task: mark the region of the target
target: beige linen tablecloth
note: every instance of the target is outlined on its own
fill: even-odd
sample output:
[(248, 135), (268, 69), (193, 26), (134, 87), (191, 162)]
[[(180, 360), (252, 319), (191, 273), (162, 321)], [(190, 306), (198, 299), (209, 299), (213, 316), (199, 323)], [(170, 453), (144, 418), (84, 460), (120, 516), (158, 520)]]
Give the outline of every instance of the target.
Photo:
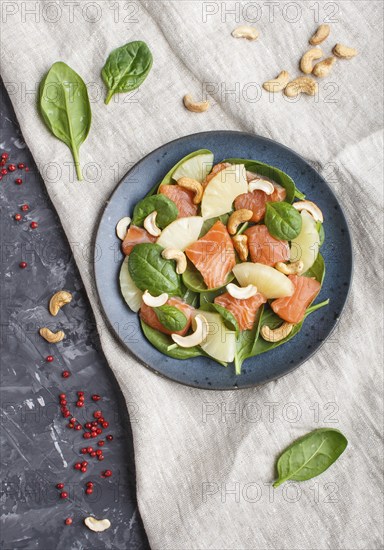
[[(137, 404), (136, 421), (133, 425), (139, 507), (152, 548), (157, 550), (256, 549), (377, 549), (382, 547), (381, 429), (382, 425), (381, 299), (382, 191), (382, 1), (291, 2), (109, 1), (83, 2), (28, 2), (2, 2), (2, 72), (27, 144), (33, 153), (73, 250), (98, 324), (103, 350), (128, 402)], [(267, 136), (295, 149), (321, 169), (345, 207), (354, 239), (356, 261), (352, 294), (337, 330), (317, 354), (297, 371), (264, 387), (238, 392), (207, 392), (181, 386), (160, 378), (140, 365), (113, 338), (98, 307), (90, 255), (83, 252), (92, 244), (99, 217), (107, 200), (126, 169), (156, 147), (185, 134), (214, 129), (242, 130)], [(65, 61), (89, 83), (93, 115), (91, 133), (81, 149), (81, 163), (87, 168), (84, 182), (71, 181), (69, 150), (47, 132), (36, 111), (36, 90), (42, 76), (56, 60)], [(357, 47), (360, 55), (351, 61), (338, 61), (330, 77), (321, 82), (318, 98), (303, 97), (290, 103), (280, 93), (270, 98), (259, 86), (284, 68), (298, 76), (297, 63), (318, 23), (331, 21), (332, 35), (323, 48), (327, 55), (336, 41)], [(339, 427), (349, 439), (349, 447), (340, 460), (318, 479), (272, 490), (275, 458), (293, 439), (319, 426)], [(99, 72), (110, 50), (136, 38), (147, 42), (154, 54), (154, 68), (138, 93), (116, 98), (107, 108), (103, 103), (104, 89)], [(181, 99), (188, 91), (198, 98), (208, 90), (212, 108), (201, 116), (184, 110)], [(261, 35), (257, 42), (233, 39), (230, 33), (235, 27), (253, 20)], [(254, 403), (260, 407), (263, 416), (255, 423), (250, 413)], [(302, 414), (292, 417), (291, 403)]]

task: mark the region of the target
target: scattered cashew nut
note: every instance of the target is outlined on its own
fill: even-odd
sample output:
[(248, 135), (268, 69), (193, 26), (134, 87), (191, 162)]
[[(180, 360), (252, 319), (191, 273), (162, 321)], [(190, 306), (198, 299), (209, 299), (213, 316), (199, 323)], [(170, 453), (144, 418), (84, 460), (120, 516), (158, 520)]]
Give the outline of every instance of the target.
[(154, 211), (146, 217), (144, 221), (144, 227), (150, 235), (157, 237), (161, 235), (161, 230), (156, 224), (157, 211)]
[(176, 271), (178, 275), (184, 273), (187, 267), (187, 260), (185, 255), (183, 251), (176, 249), (171, 248), (167, 248), (162, 251), (162, 258), (169, 260), (176, 260)]
[(252, 297), (256, 295), (258, 291), (256, 287), (252, 284), (250, 284), (245, 287), (240, 287), (235, 284), (231, 283), (226, 286), (226, 288), (228, 292), (233, 298), (241, 300), (247, 299)]
[(235, 235), (236, 232), (240, 224), (250, 220), (252, 218), (253, 214), (252, 210), (244, 209), (239, 209), (232, 213), (228, 220), (227, 227), (228, 231), (231, 235)]
[(251, 192), (256, 190), (260, 190), (264, 192), (265, 194), (270, 195), (274, 192), (274, 186), (270, 181), (259, 178), (251, 181), (248, 185), (248, 191)]
[(310, 44), (315, 46), (320, 44), (329, 36), (330, 32), (330, 26), (326, 24), (321, 24), (316, 31), (309, 41)]
[(124, 218), (120, 219), (116, 226), (116, 232), (117, 236), (120, 240), (124, 240), (129, 226), (131, 222), (131, 218), (129, 217), (122, 217)]
[(300, 275), (302, 272), (304, 267), (304, 263), (301, 260), (287, 264), (283, 262), (277, 262), (275, 266), (273, 267), (279, 271), (284, 274), (289, 275), (293, 274)]
[(288, 72), (284, 70), (279, 73), (279, 75), (274, 79), (272, 79), (263, 83), (263, 87), (266, 91), (271, 92), (273, 93), (282, 91), (286, 86), (288, 84), (289, 80), (290, 77)]
[(305, 200), (297, 202), (296, 202), (291, 205), (297, 210), (300, 211), (305, 210), (311, 214), (315, 220), (316, 221), (318, 221), (322, 223), (324, 221), (322, 212), (316, 204), (311, 201)]
[(240, 26), (235, 29), (231, 33), (234, 38), (244, 38), (251, 41), (255, 40), (259, 37), (259, 33), (255, 27), (247, 26)]
[(62, 290), (57, 292), (51, 297), (49, 304), (49, 310), (51, 314), (51, 315), (56, 316), (60, 309), (66, 304), (70, 303), (72, 299), (72, 294), (66, 291)]
[(316, 47), (309, 50), (302, 56), (300, 63), (300, 68), (302, 72), (306, 74), (310, 74), (312, 72), (313, 68), (313, 61), (321, 58), (323, 54), (321, 48)]
[(93, 517), (88, 517), (84, 519), (84, 524), (91, 530), (95, 532), (102, 532), (109, 528), (111, 525), (110, 520), (106, 519), (99, 520)]
[(177, 182), (178, 185), (184, 188), (194, 192), (194, 197), (193, 202), (194, 204), (198, 204), (201, 202), (203, 194), (204, 189), (201, 183), (198, 181), (194, 179), (186, 177), (181, 177)]
[(308, 95), (313, 96), (317, 93), (318, 86), (317, 82), (313, 79), (309, 77), (298, 77), (290, 82), (285, 88), (284, 92), (287, 97), (297, 97), (300, 93), (304, 93)]
[(209, 109), (210, 105), (209, 101), (195, 102), (190, 94), (186, 94), (183, 99), (184, 105), (189, 111), (198, 113), (207, 111)]
[(235, 249), (238, 254), (240, 260), (242, 261), (246, 261), (248, 257), (249, 253), (248, 244), (248, 237), (245, 235), (236, 235), (232, 237), (233, 244)]
[(65, 333), (61, 330), (55, 333), (54, 333), (49, 329), (45, 327), (44, 328), (40, 328), (39, 332), (42, 337), (48, 342), (51, 343), (57, 343), (61, 341), (65, 338)]
[(177, 345), (181, 347), (186, 348), (192, 347), (200, 344), (204, 341), (208, 333), (209, 325), (206, 319), (203, 315), (199, 314), (194, 317), (195, 328), (194, 332), (187, 336), (183, 336), (175, 334), (171, 334), (172, 339)]
[(314, 66), (312, 71), (313, 75), (319, 78), (327, 77), (336, 61), (335, 57), (331, 56), (331, 57), (325, 59), (325, 60), (321, 61)]
[(345, 45), (338, 43), (334, 46), (334, 47), (332, 51), (334, 55), (340, 58), (346, 59), (350, 59), (354, 57), (358, 54), (358, 51), (354, 48), (345, 46)]
[(295, 324), (285, 322), (278, 328), (273, 330), (265, 324), (261, 329), (260, 332), (263, 339), (269, 342), (277, 342), (282, 340), (288, 336), (291, 332)]
[(151, 307), (159, 307), (165, 304), (168, 300), (168, 294), (164, 293), (156, 297), (151, 295), (147, 289), (143, 294), (142, 298), (144, 303), (148, 306)]

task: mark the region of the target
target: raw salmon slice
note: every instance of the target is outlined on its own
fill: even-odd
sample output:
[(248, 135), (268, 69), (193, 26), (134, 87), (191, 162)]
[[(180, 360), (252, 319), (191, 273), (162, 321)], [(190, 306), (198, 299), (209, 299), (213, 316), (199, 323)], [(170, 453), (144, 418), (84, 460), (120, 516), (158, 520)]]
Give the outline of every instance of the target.
[(131, 225), (129, 228), (125, 238), (122, 244), (122, 251), (125, 255), (129, 255), (136, 244), (143, 243), (150, 243), (156, 241), (156, 237), (151, 236), (145, 229), (137, 226)]
[(262, 294), (258, 293), (254, 296), (247, 299), (240, 300), (233, 297), (228, 293), (225, 293), (215, 298), (214, 302), (229, 310), (235, 317), (239, 325), (240, 330), (251, 330), (255, 322), (257, 311), (262, 304), (266, 302), (266, 298)]
[(275, 183), (274, 184), (275, 191), (270, 195), (268, 195), (262, 191), (258, 190), (240, 195), (235, 199), (235, 210), (244, 209), (248, 209), (253, 211), (253, 216), (250, 221), (259, 222), (264, 217), (266, 209), (266, 202), (280, 202), (284, 200), (286, 196), (286, 190), (281, 186)]
[(289, 278), (295, 286), (295, 290), (293, 295), (289, 297), (279, 298), (275, 300), (271, 303), (271, 307), (276, 314), (285, 321), (292, 323), (299, 323), (304, 317), (306, 309), (316, 296), (320, 290), (321, 286), (317, 280), (304, 276), (290, 275)]
[(143, 302), (140, 311), (140, 316), (143, 321), (148, 325), (153, 328), (165, 334), (169, 335), (173, 333), (175, 334), (184, 335), (186, 334), (191, 324), (192, 313), (194, 310), (194, 308), (184, 302), (180, 298), (174, 297), (170, 297), (167, 302), (168, 305), (175, 307), (181, 311), (186, 315), (187, 319), (187, 323), (184, 329), (180, 331), (173, 332), (164, 327), (159, 321), (152, 307), (148, 306)]
[(179, 211), (178, 218), (193, 216), (196, 216), (198, 209), (198, 205), (193, 204), (194, 193), (176, 184), (166, 185), (160, 186), (159, 191), (162, 195), (163, 194), (175, 203)]
[(204, 281), (208, 288), (216, 288), (224, 285), (228, 276), (235, 264), (235, 254), (232, 242), (225, 226), (219, 219), (204, 236), (188, 247), (185, 251), (187, 256), (203, 276)]
[(279, 261), (284, 262), (289, 260), (290, 256), (290, 249), (287, 241), (279, 240), (270, 235), (269, 231), (265, 225), (256, 225), (247, 229), (244, 233), (248, 238), (248, 246), (252, 262), (265, 264), (265, 265), (273, 267)]
[(230, 167), (231, 165), (232, 164), (226, 162), (224, 163), (220, 163), (215, 165), (202, 183), (204, 189), (207, 185), (218, 173), (226, 168)]

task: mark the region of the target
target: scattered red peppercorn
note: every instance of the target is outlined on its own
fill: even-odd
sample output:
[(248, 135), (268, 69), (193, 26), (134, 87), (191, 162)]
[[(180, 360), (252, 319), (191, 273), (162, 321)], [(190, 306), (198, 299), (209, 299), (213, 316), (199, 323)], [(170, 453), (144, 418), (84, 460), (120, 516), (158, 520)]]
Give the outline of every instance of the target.
[(95, 432), (91, 432), (91, 437), (93, 438), (97, 437), (98, 434)]
[[(65, 393), (61, 393), (60, 395), (59, 393), (59, 399), (66, 399), (66, 395)], [(47, 360), (48, 362), (48, 357)]]
[(96, 411), (93, 413), (93, 417), (97, 419), (101, 417), (102, 416), (102, 412), (100, 411)]
[(27, 267), (27, 263), (23, 261), (19, 263), (19, 267), (22, 269), (25, 269)]
[(92, 426), (96, 426), (97, 428), (98, 422), (97, 421), (93, 421), (91, 424)]
[(34, 221), (33, 220), (30, 224), (31, 229), (36, 229), (38, 227), (38, 223)]
[(91, 451), (93, 452), (89, 453), (92, 458), (96, 457), (97, 455), (96, 451)]
[(71, 414), (69, 410), (66, 410), (65, 413), (63, 411), (63, 416), (66, 418), (68, 418)]
[(18, 166), (19, 169), (24, 169), (25, 168), (25, 164), (23, 163), (19, 163)]
[(96, 430), (96, 434), (99, 435), (102, 433), (102, 429), (101, 428), (97, 428)]
[(105, 442), (102, 440), (101, 439), (98, 443), (98, 446), (102, 447), (103, 445), (104, 447)]
[(98, 458), (99, 462), (100, 461), (104, 460), (104, 456), (103, 455), (99, 455)]
[(68, 371), (66, 370), (62, 372), (62, 376), (63, 378), (67, 378), (72, 374)]
[(7, 175), (8, 173), (7, 169), (3, 168), (1, 171), (2, 176), (3, 175)]
[(71, 525), (73, 522), (72, 518), (69, 517), (65, 519), (65, 524), (67, 525)]
[(85, 424), (85, 428), (87, 429), (91, 429), (92, 425), (90, 422), (88, 422)]
[(86, 486), (89, 487), (93, 488), (94, 484), (94, 483), (90, 481), (86, 483)]
[(29, 172), (29, 167), (25, 167), (25, 171), (28, 172)]
[(9, 158), (9, 154), (7, 152), (3, 152), (5, 153), (2, 153), (1, 157), (3, 160), (7, 160)]
[(60, 498), (65, 499), (66, 497), (67, 499), (69, 495), (68, 494), (66, 491), (64, 491), (60, 493)]
[(110, 470), (105, 470), (103, 475), (106, 477), (111, 477), (112, 475), (112, 471)]
[(74, 423), (70, 422), (67, 426), (68, 428), (73, 429), (74, 427)]
[(74, 469), (79, 470), (81, 469), (81, 463), (79, 462), (74, 464)]
[(82, 467), (87, 467), (88, 466), (88, 462), (87, 461), (83, 461), (81, 464)]
[(21, 210), (23, 211), (27, 211), (29, 210), (29, 206), (28, 204), (24, 204), (21, 206)]
[(80, 401), (77, 401), (76, 404), (77, 407), (82, 407), (84, 406), (84, 402)]
[(10, 164), (8, 165), (8, 169), (11, 173), (12, 172), (16, 170), (16, 165), (12, 164)]
[(6, 162), (4, 159), (1, 159), (0, 162), (0, 166), (5, 166)]
[(15, 221), (20, 221), (22, 218), (23, 217), (19, 214), (15, 214), (14, 217)]
[(91, 435), (90, 432), (86, 432), (83, 434), (83, 438), (88, 439), (92, 436)]
[(23, 182), (24, 181), (20, 178), (17, 178), (16, 177), (15, 182), (17, 185), (21, 185)]
[(88, 494), (92, 494), (93, 492), (93, 488), (89, 487), (87, 489), (86, 487), (85, 493)]
[(109, 426), (109, 422), (105, 421), (104, 421), (102, 425), (103, 428), (108, 428)]
[(79, 470), (83, 473), (86, 473), (87, 471), (87, 467), (81, 467), (81, 470)]
[(92, 400), (97, 401), (99, 401), (101, 398), (99, 395), (95, 394), (93, 395), (92, 396)]
[(64, 483), (58, 483), (56, 486), (56, 488), (61, 490), (62, 489), (64, 488)]
[(78, 398), (79, 397), (84, 396), (84, 391), (77, 391)]
[(88, 451), (87, 448), (82, 448), (80, 451), (81, 454), (87, 454)]
[(60, 401), (60, 405), (65, 406), (63, 405), (67, 405), (67, 400), (65, 399), (61, 399)]
[(100, 455), (102, 455), (102, 450), (98, 450), (100, 449), (96, 450), (96, 454), (99, 456)]
[(97, 423), (101, 425), (102, 425), (105, 420), (103, 417), (101, 417), (99, 418)]
[(46, 361), (49, 362), (53, 362), (54, 358), (52, 355), (48, 355), (46, 358)]
[(113, 436), (110, 434), (106, 436), (106, 438), (108, 441), (112, 441), (113, 440)]
[(81, 424), (78, 424), (75, 426), (75, 430), (79, 431), (79, 430), (83, 429), (82, 428)]
[(93, 451), (93, 447), (89, 446), (88, 448), (87, 446), (87, 452), (89, 453)]

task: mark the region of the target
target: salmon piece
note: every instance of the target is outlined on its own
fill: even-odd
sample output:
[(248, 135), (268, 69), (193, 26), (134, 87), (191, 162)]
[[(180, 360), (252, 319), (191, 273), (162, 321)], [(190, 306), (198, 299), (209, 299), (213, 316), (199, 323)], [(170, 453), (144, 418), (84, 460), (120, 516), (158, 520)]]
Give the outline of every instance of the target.
[(204, 236), (191, 245), (185, 250), (185, 254), (200, 272), (202, 274), (204, 281), (208, 288), (214, 288), (222, 286), (226, 283), (227, 277), (232, 270), (235, 264), (235, 254), (233, 244), (225, 226), (219, 219)]
[(240, 330), (251, 330), (255, 322), (257, 312), (260, 306), (267, 301), (265, 297), (262, 294), (258, 293), (254, 296), (247, 299), (240, 300), (233, 297), (228, 293), (225, 293), (215, 298), (214, 302), (220, 305), (231, 312), (237, 320)]
[(298, 323), (303, 319), (307, 308), (319, 292), (321, 287), (320, 283), (316, 280), (305, 276), (289, 275), (289, 278), (295, 286), (295, 290), (293, 295), (289, 297), (279, 298), (275, 300), (271, 303), (271, 307), (276, 314), (285, 321), (291, 323)]
[(215, 165), (202, 183), (203, 187), (205, 188), (208, 184), (218, 173), (226, 168), (230, 167), (231, 165), (232, 164), (226, 162), (224, 163), (220, 163)]
[(253, 211), (253, 215), (250, 221), (257, 223), (264, 217), (266, 209), (266, 202), (282, 202), (286, 197), (286, 190), (281, 186), (275, 183), (274, 184), (275, 191), (270, 195), (268, 195), (261, 190), (257, 190), (239, 195), (235, 200), (235, 210), (244, 209), (248, 209)]
[(180, 186), (176, 184), (165, 184), (159, 187), (159, 192), (167, 197), (175, 203), (179, 211), (178, 218), (192, 216), (196, 216), (198, 211), (198, 205), (193, 204), (194, 193), (191, 191)]
[(151, 236), (145, 229), (134, 225), (131, 225), (129, 228), (125, 238), (122, 244), (122, 251), (125, 255), (129, 255), (136, 244), (143, 243), (152, 243), (156, 241), (156, 237)]
[(279, 261), (284, 262), (289, 260), (290, 256), (290, 250), (288, 241), (275, 239), (269, 232), (265, 225), (256, 225), (247, 229), (244, 233), (248, 238), (248, 246), (252, 262), (259, 263), (272, 267)]
[(168, 335), (173, 334), (185, 335), (189, 329), (191, 324), (192, 317), (193, 307), (184, 302), (178, 297), (170, 297), (166, 303), (171, 306), (175, 307), (184, 313), (187, 318), (187, 323), (184, 329), (180, 331), (174, 332), (170, 331), (162, 325), (158, 319), (156, 314), (153, 308), (143, 303), (140, 310), (140, 316), (143, 321), (148, 325), (153, 328), (163, 333)]

